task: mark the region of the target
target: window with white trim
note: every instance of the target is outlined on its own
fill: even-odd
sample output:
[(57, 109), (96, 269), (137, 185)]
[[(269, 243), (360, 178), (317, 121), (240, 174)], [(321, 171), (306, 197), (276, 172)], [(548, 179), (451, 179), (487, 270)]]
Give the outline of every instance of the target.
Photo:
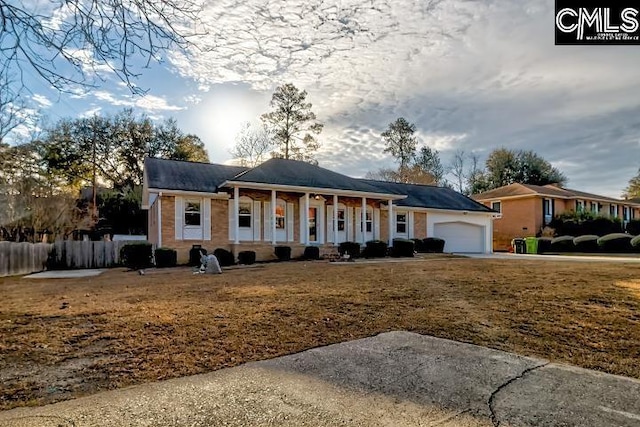
[(496, 201), (491, 203), (491, 209), (499, 213), (503, 213), (501, 211), (501, 203), (500, 201)]
[(407, 232), (407, 214), (405, 213), (400, 213), (396, 214), (396, 232), (399, 234), (406, 234)]
[(286, 203), (282, 200), (278, 199), (276, 204), (275, 215), (275, 221), (276, 229), (286, 229)]
[(598, 214), (599, 212), (599, 204), (596, 202), (591, 202), (591, 212), (594, 214)]
[(609, 208), (609, 215), (614, 218), (617, 218), (618, 214), (618, 212), (617, 205), (613, 204), (611, 204)]
[(584, 212), (585, 208), (585, 202), (582, 200), (577, 200), (576, 203), (576, 212), (579, 213)]
[(184, 205), (184, 226), (201, 226), (201, 200), (192, 200), (186, 199)]
[(344, 208), (339, 208), (337, 212), (337, 227), (338, 231), (344, 231), (345, 229), (345, 224), (346, 212)]
[(251, 228), (251, 224), (253, 203), (250, 201), (245, 201), (239, 200), (238, 217), (238, 227), (243, 228)]

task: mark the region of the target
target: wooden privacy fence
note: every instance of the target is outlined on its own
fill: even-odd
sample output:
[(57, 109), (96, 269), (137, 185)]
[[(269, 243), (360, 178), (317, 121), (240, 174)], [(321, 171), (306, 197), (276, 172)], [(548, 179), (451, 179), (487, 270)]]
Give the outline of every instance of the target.
[(42, 271), (46, 269), (48, 259), (53, 246), (52, 244), (38, 243), (36, 244), (24, 242), (19, 243), (2, 241), (0, 244), (0, 277), (6, 276), (27, 274)]
[(27, 274), (52, 269), (74, 269), (105, 268), (120, 265), (120, 250), (125, 244), (140, 242), (138, 241), (57, 241), (53, 244), (33, 243), (0, 242), (0, 277), (5, 276)]
[(131, 243), (141, 243), (138, 241), (126, 241), (58, 241), (54, 243), (55, 258), (52, 267), (60, 269), (106, 268), (115, 266), (120, 264), (120, 249), (125, 245)]

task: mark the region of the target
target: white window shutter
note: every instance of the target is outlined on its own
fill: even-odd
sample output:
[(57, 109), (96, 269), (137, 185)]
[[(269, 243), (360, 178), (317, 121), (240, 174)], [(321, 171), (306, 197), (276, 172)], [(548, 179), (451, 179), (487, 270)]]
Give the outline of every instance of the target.
[(272, 228), (270, 224), (271, 215), (271, 211), (270, 202), (264, 202), (264, 240), (267, 241), (271, 241), (272, 236)]
[(182, 197), (175, 197), (175, 240), (183, 240), (183, 224), (184, 212), (183, 201)]
[[(253, 221), (253, 241), (257, 241), (261, 240), (261, 225), (260, 227), (261, 221), (260, 222), (261, 214), (261, 201), (254, 201), (253, 206), (253, 217), (257, 219)], [(266, 223), (265, 226), (266, 228)]]
[(334, 229), (333, 214), (334, 207), (330, 204), (327, 208), (326, 222), (327, 226), (327, 242), (334, 242), (334, 232), (333, 234)]
[(379, 241), (380, 237), (380, 209), (374, 209), (373, 221), (374, 223), (374, 239)]
[(203, 217), (203, 240), (211, 240), (211, 199), (207, 198), (203, 198), (203, 210), (201, 214)]
[(409, 213), (408, 211), (408, 225), (407, 223), (408, 231), (408, 238), (410, 239), (414, 237), (414, 212), (410, 211)]
[(349, 206), (346, 210), (347, 216), (347, 237), (348, 241), (354, 241), (354, 208)]
[(286, 224), (287, 230), (287, 239), (290, 243), (294, 241), (294, 226), (295, 222), (294, 217), (294, 203), (286, 203), (286, 216), (287, 226)]
[(236, 216), (234, 210), (234, 201), (233, 199), (229, 199), (228, 208), (228, 215), (229, 233), (228, 233), (230, 242), (235, 240), (235, 220)]

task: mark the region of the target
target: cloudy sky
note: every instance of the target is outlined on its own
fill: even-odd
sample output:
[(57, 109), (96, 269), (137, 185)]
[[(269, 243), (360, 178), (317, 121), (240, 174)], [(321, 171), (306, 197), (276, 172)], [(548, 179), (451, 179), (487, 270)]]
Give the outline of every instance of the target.
[(319, 120), (325, 123), (318, 158), (321, 166), (354, 176), (363, 176), (367, 171), (392, 165), (391, 158), (384, 154), (380, 134), (388, 123), (401, 116), (417, 125), (422, 143), (438, 149), (445, 164), (449, 162), (455, 149), (484, 156), (496, 147), (533, 150), (556, 165), (569, 179), (568, 187), (618, 197), (640, 165), (640, 46), (554, 46), (554, 1), (383, 0), (209, 0), (203, 16), (207, 34), (196, 40), (200, 50), (189, 56), (170, 51), (161, 63), (148, 68), (135, 84), (149, 90), (145, 97), (134, 96), (107, 71), (99, 89), (62, 95), (34, 83), (32, 98), (42, 113), (54, 119), (96, 113), (109, 114), (129, 105), (156, 118), (175, 117), (183, 130), (196, 134), (205, 142), (212, 162), (228, 162), (230, 149), (242, 122), (255, 120), (266, 110), (274, 88), (288, 81), (307, 91)]

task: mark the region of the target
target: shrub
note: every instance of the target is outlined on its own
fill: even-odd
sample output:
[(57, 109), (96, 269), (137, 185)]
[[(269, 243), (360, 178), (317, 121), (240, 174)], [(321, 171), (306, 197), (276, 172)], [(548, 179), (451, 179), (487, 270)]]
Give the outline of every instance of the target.
[(424, 247), (423, 240), (424, 239), (412, 238), (414, 239), (410, 239), (414, 242), (414, 248), (415, 252), (421, 253), (425, 253), (426, 251)]
[(575, 237), (573, 241), (576, 251), (581, 252), (599, 252), (599, 247), (597, 241), (599, 237), (596, 235), (582, 235), (582, 236)]
[(256, 255), (255, 251), (240, 251), (238, 255), (238, 263), (240, 264), (247, 265), (251, 265), (255, 263), (256, 261)]
[(277, 246), (274, 248), (274, 252), (279, 261), (289, 261), (291, 258), (291, 247), (287, 246)]
[(361, 249), (360, 244), (356, 242), (343, 242), (339, 244), (338, 250), (340, 255), (344, 256), (345, 252), (349, 254), (351, 258), (356, 258), (360, 257), (360, 253)]
[(640, 235), (640, 219), (635, 219), (629, 221), (626, 226), (626, 232), (630, 234), (631, 235)]
[(628, 234), (620, 233), (613, 233), (600, 237), (597, 241), (598, 245), (602, 251), (610, 253), (627, 253), (634, 251), (630, 243), (633, 236)]
[(367, 258), (381, 258), (387, 256), (387, 248), (388, 246), (386, 242), (378, 240), (374, 240), (366, 242), (366, 246), (364, 250), (363, 256)]
[(442, 253), (444, 249), (445, 244), (445, 240), (440, 238), (432, 237), (427, 238), (423, 239), (423, 247), (425, 252), (434, 253)]
[(640, 252), (640, 235), (637, 236), (631, 239), (630, 243), (632, 247), (634, 252)]
[(303, 257), (304, 259), (309, 260), (316, 260), (320, 259), (320, 251), (318, 247), (314, 246), (306, 246), (304, 250)]
[(120, 250), (120, 258), (123, 265), (130, 269), (136, 270), (150, 267), (152, 264), (152, 256), (153, 252), (151, 243), (145, 242), (141, 242), (137, 243), (133, 243), (125, 244)]
[(561, 236), (553, 239), (550, 244), (550, 250), (553, 252), (570, 252), (575, 251), (575, 247), (573, 241), (575, 236)]
[(393, 238), (392, 257), (414, 257), (414, 241), (407, 239)]
[(192, 245), (192, 247), (189, 252), (189, 261), (188, 265), (191, 266), (200, 266), (201, 264), (201, 258), (203, 255), (207, 255), (207, 250), (201, 247), (201, 245)]
[(235, 258), (233, 254), (229, 251), (222, 248), (218, 248), (214, 250), (213, 254), (217, 259), (221, 267), (230, 266), (235, 265)]
[(157, 268), (161, 268), (174, 267), (177, 265), (177, 251), (169, 248), (157, 248), (155, 251), (155, 264)]
[(571, 212), (567, 212), (553, 218), (549, 226), (555, 230), (556, 235), (562, 236), (567, 235), (579, 236), (584, 235), (596, 235), (601, 236), (612, 233), (617, 233), (622, 232), (622, 224), (619, 218), (612, 218), (600, 216), (595, 216), (589, 212), (583, 212), (579, 213)]
[(553, 239), (554, 238), (548, 237), (539, 237), (538, 240), (538, 254), (541, 254), (545, 252), (550, 252), (551, 250), (551, 243)]

